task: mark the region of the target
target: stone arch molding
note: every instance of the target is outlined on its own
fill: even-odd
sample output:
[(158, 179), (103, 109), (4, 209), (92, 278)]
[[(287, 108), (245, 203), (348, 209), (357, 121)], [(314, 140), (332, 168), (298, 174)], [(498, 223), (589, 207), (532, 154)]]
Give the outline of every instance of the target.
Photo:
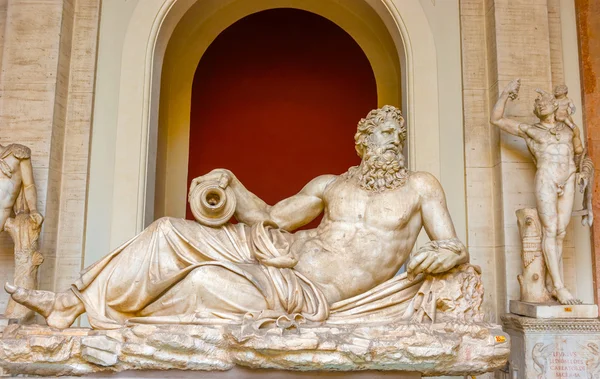
[[(177, 24), (197, 0), (143, 0), (138, 3), (131, 17), (124, 40), (121, 68), (117, 121), (116, 160), (110, 235), (110, 247), (114, 247), (140, 232), (153, 216), (155, 162), (150, 158), (156, 155), (161, 70), (168, 42)], [(358, 0), (369, 4), (383, 21), (395, 43), (402, 68), (402, 87), (403, 111), (406, 116), (408, 127), (409, 161), (412, 169), (428, 171), (440, 178), (440, 159), (437, 58), (433, 34), (419, 0)], [(286, 1), (294, 8), (294, 0), (265, 0), (265, 9), (286, 6)], [(218, 4), (218, 0), (198, 0)]]

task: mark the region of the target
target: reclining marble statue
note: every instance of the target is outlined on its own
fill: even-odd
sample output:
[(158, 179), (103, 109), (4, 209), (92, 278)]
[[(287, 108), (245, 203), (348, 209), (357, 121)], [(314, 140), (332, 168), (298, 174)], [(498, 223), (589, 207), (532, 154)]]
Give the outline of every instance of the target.
[[(440, 183), (430, 173), (409, 171), (405, 166), (402, 151), (406, 138), (406, 127), (400, 110), (390, 105), (372, 111), (358, 123), (355, 148), (362, 162), (341, 175), (323, 175), (311, 180), (299, 193), (270, 206), (247, 189), (230, 170), (217, 169), (192, 181), (189, 198), (196, 221), (162, 217), (110, 254), (86, 269), (69, 290), (57, 293), (24, 289), (7, 283), (5, 288), (14, 300), (40, 313), (52, 328), (67, 328), (85, 311), (92, 327), (99, 330), (156, 325), (239, 325), (238, 331), (295, 330), (326, 325), (333, 327), (321, 335), (330, 342), (301, 348), (304, 355), (293, 362), (308, 360), (302, 369), (346, 369), (371, 367), (361, 358), (361, 365), (334, 364), (335, 357), (320, 365), (318, 357), (307, 358), (306, 351), (325, 347), (342, 337), (333, 337), (341, 328), (375, 326), (361, 334), (348, 334), (352, 341), (362, 340), (367, 335), (378, 341), (382, 355), (397, 363), (388, 366), (374, 358), (376, 353), (368, 353), (373, 368), (398, 369), (400, 362), (416, 362), (419, 356), (428, 363), (418, 370), (431, 373), (443, 372), (431, 361), (438, 362), (448, 372), (481, 372), (496, 369), (506, 362), (509, 344), (500, 330), (495, 341), (485, 323), (482, 309), (483, 291), (479, 268), (470, 265), (467, 250), (457, 237)], [(421, 323), (443, 325), (454, 322), (462, 325), (484, 325), (478, 333), (466, 331), (469, 359), (459, 358), (460, 337), (451, 337), (440, 344), (439, 337), (402, 358), (385, 344), (411, 344), (410, 333), (389, 325)], [(257, 363), (255, 355), (239, 355), (236, 362), (252, 359), (252, 367), (291, 367), (290, 359), (277, 366), (272, 352), (269, 363)], [(432, 352), (435, 347), (444, 355), (455, 355), (463, 364), (447, 365)], [(415, 251), (413, 246), (422, 227), (432, 240)], [(313, 220), (322, 213), (324, 217), (316, 229), (294, 231)], [(286, 339), (287, 349), (296, 350), (307, 341), (293, 343)], [(277, 343), (260, 341), (261, 345), (274, 350)], [(240, 223), (228, 223), (232, 213)], [(407, 272), (396, 275), (405, 263)], [(439, 333), (451, 333), (445, 325)]]
[[(19, 144), (9, 144), (5, 146), (0, 145), (0, 232), (4, 231), (8, 232), (12, 239), (14, 244), (15, 266), (14, 283), (26, 289), (37, 289), (37, 273), (39, 265), (43, 262), (43, 257), (38, 250), (38, 240), (41, 229), (43, 218), (37, 210), (37, 195), (31, 160), (31, 150), (26, 146)], [(30, 310), (16, 303), (11, 298), (3, 315), (8, 318), (22, 320), (28, 320), (34, 315)]]
[[(412, 302), (422, 285), (424, 274), (442, 274), (469, 261), (465, 246), (457, 238), (440, 184), (432, 175), (422, 172), (410, 172), (405, 168), (401, 150), (406, 137), (404, 121), (398, 109), (389, 106), (372, 112), (359, 123), (356, 139), (356, 149), (363, 162), (342, 175), (323, 175), (312, 180), (296, 195), (270, 206), (253, 194), (229, 170), (217, 169), (193, 181), (191, 191), (200, 183), (218, 180), (226, 174), (237, 204), (234, 215), (241, 223), (212, 227), (180, 219), (164, 218), (155, 222), (140, 234), (86, 270), (72, 288), (60, 293), (27, 290), (7, 284), (6, 289), (15, 301), (36, 311), (46, 318), (48, 325), (59, 328), (68, 328), (80, 314), (86, 311), (92, 327), (100, 329), (118, 328), (129, 321), (151, 323), (186, 321), (218, 322), (238, 321), (243, 318), (270, 319), (285, 315), (290, 318), (301, 317), (309, 321), (324, 321), (337, 314), (333, 319), (353, 316), (361, 319), (385, 317), (387, 313), (378, 302), (386, 296), (394, 296), (396, 315), (414, 316), (416, 303)], [(410, 252), (423, 225), (432, 240), (409, 259)], [(324, 218), (316, 229), (289, 233), (313, 220), (324, 211)], [(408, 275), (393, 278), (403, 264), (407, 263)], [(477, 318), (476, 303), (472, 315)]]
[[(520, 80), (516, 79), (509, 83), (500, 96), (492, 112), (491, 123), (504, 131), (524, 139), (537, 167), (535, 181), (536, 209), (521, 209), (516, 212), (523, 244), (523, 258), (524, 272), (519, 277), (522, 301), (537, 303), (550, 302), (553, 296), (559, 303), (570, 305), (581, 304), (564, 285), (563, 272), (563, 244), (571, 217), (575, 215), (583, 216), (582, 222), (584, 226), (591, 226), (593, 221), (592, 200), (594, 166), (582, 145), (579, 129), (571, 117), (575, 110), (572, 102), (567, 96), (568, 88), (562, 84), (556, 87), (553, 95), (537, 88), (538, 96), (534, 102), (534, 113), (540, 120), (536, 123), (527, 123), (511, 119), (504, 116), (507, 100), (517, 98), (520, 88)], [(583, 210), (573, 212), (573, 207), (577, 182), (583, 193)]]

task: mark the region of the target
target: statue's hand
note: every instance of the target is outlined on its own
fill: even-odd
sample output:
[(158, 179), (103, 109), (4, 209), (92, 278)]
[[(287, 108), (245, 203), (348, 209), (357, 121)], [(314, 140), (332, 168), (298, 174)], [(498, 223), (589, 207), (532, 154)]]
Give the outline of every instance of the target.
[(582, 194), (587, 187), (589, 179), (588, 180), (588, 175), (583, 173), (578, 173), (577, 176), (577, 180), (578, 184), (580, 187), (580, 191)]
[(419, 249), (419, 250), (411, 259), (407, 267), (407, 273), (413, 277), (421, 273), (428, 274), (436, 274), (445, 272), (453, 268), (460, 263), (460, 256), (452, 251), (444, 249), (439, 249), (428, 244)]
[(33, 221), (37, 227), (41, 226), (42, 223), (44, 219), (42, 215), (39, 212), (35, 211), (31, 211), (29, 216), (31, 219)]
[(520, 78), (518, 78), (513, 80), (508, 84), (504, 90), (504, 93), (507, 93), (510, 99), (513, 100), (517, 99), (519, 92), (521, 83), (520, 82)]
[[(194, 188), (199, 184), (206, 181), (223, 181), (224, 187), (225, 187), (231, 183), (235, 177), (231, 171), (226, 169), (222, 169), (218, 168), (220, 169), (215, 169), (205, 175), (197, 177), (193, 179), (190, 185), (189, 193), (191, 194)], [(228, 179), (226, 182), (224, 178)]]

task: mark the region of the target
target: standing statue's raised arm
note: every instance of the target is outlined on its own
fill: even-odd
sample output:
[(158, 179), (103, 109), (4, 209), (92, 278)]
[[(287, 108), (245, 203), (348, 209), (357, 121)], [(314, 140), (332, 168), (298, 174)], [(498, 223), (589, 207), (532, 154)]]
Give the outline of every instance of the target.
[(509, 98), (513, 100), (517, 98), (520, 87), (520, 79), (515, 79), (509, 83), (500, 95), (491, 113), (490, 122), (494, 125), (511, 134), (516, 136), (523, 137), (524, 133), (521, 127), (521, 122), (504, 117), (505, 108)]

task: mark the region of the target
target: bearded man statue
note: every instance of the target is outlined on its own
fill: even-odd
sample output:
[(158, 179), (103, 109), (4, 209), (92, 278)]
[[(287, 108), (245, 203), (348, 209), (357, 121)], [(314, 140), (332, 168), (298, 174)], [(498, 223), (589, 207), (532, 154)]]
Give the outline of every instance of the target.
[[(49, 326), (67, 328), (85, 311), (93, 328), (114, 329), (132, 323), (181, 323), (250, 325), (260, 328), (275, 325), (285, 328), (300, 323), (357, 323), (402, 321), (445, 321), (480, 322), (483, 291), (478, 269), (468, 264), (469, 256), (463, 244), (458, 240), (447, 208), (443, 189), (434, 176), (424, 172), (411, 172), (406, 168), (402, 150), (406, 137), (406, 127), (400, 110), (391, 105), (370, 112), (357, 126), (356, 149), (363, 162), (342, 175), (322, 175), (312, 180), (297, 194), (271, 206), (252, 193), (228, 170), (217, 169), (193, 181), (189, 194), (202, 184), (221, 180), (235, 199), (235, 216), (239, 223), (216, 226), (175, 218), (161, 218), (128, 242), (87, 269), (68, 291), (58, 293), (28, 290), (7, 284), (6, 288), (14, 300), (45, 316)], [(423, 226), (431, 241), (417, 250), (412, 249)], [(322, 214), (323, 218), (317, 229), (294, 231)], [(406, 263), (406, 273), (397, 274)]]

